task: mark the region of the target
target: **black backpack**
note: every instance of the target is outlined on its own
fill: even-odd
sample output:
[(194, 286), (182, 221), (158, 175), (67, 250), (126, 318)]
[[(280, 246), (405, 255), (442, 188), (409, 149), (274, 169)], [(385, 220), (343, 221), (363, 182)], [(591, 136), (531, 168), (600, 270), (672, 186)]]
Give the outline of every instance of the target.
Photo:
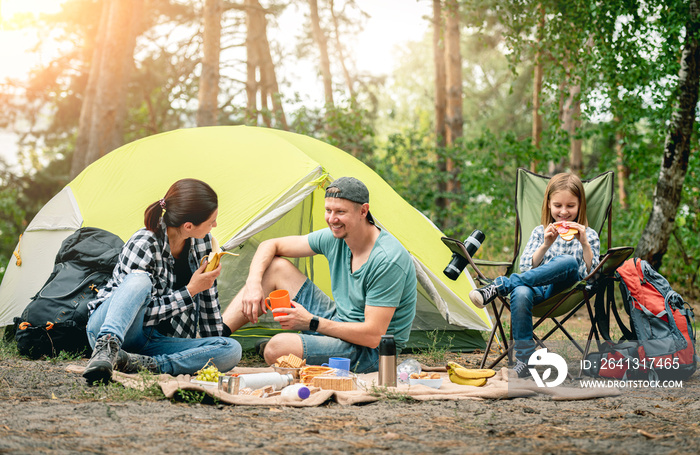
[(113, 271), (124, 243), (118, 236), (102, 229), (86, 227), (78, 230), (64, 240), (56, 256), (53, 271), (42, 288), (32, 299), (19, 318), (14, 319), (15, 337), (20, 354), (36, 359), (42, 356), (55, 356), (62, 351), (75, 354), (84, 354), (90, 351), (86, 333), (88, 314), (87, 303), (95, 298), (98, 288), (107, 282)]

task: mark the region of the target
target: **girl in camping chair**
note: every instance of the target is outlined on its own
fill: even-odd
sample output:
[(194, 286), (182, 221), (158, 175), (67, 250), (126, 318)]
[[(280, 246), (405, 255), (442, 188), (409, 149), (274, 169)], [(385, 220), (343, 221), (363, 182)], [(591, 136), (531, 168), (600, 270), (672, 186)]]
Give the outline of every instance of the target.
[(542, 209), (541, 224), (533, 230), (520, 259), (520, 273), (514, 273), (509, 277), (499, 276), (490, 284), (470, 292), (469, 297), (476, 306), (482, 308), (499, 296), (504, 297), (510, 295), (511, 326), (517, 363), (514, 368), (519, 378), (527, 378), (530, 374), (527, 364), (530, 357), (535, 350), (533, 335), (532, 307), (542, 302), (585, 277), (599, 263), (600, 242), (597, 232), (588, 226), (585, 195), (582, 182), (575, 174), (561, 173), (551, 178), (546, 188)]
[(208, 262), (203, 260), (212, 249), (211, 229), (217, 226), (218, 196), (208, 184), (194, 179), (183, 179), (174, 183), (163, 198), (151, 204), (145, 211), (145, 227), (136, 232), (123, 247), (111, 278), (99, 291), (96, 299), (88, 304), (90, 314), (87, 326), (88, 339), (94, 350), (83, 375), (89, 383), (110, 380), (113, 369), (129, 373), (142, 369), (174, 375), (191, 374), (203, 367), (211, 360), (220, 371), (226, 371), (236, 366), (241, 356), (241, 346), (230, 335), (221, 318), (216, 282), (221, 270), (221, 265), (210, 271), (205, 271)]

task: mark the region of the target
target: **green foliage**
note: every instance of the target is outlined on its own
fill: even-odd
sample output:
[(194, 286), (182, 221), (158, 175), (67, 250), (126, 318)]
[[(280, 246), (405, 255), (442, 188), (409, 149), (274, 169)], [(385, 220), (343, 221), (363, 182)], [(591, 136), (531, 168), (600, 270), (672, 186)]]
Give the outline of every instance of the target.
[(15, 188), (0, 188), (0, 212), (4, 213), (0, 221), (0, 281), (4, 275), (6, 265), (12, 256), (19, 238), (25, 217), (25, 212), (17, 203), (19, 191)]
[(426, 361), (427, 364), (445, 364), (447, 360), (447, 356), (451, 349), (453, 336), (448, 336), (447, 342), (443, 344), (443, 338), (447, 336), (445, 332), (436, 329), (427, 333), (427, 336), (430, 340), (430, 344), (427, 348), (421, 349), (417, 352), (418, 356)]
[[(57, 159), (50, 162), (47, 166), (37, 169), (34, 173), (17, 176), (8, 170), (0, 168), (0, 210), (4, 215), (0, 220), (0, 278), (4, 276), (6, 266), (12, 258), (20, 237), (29, 222), (45, 203), (63, 187), (68, 181), (68, 160)], [(21, 255), (21, 242), (20, 244), (20, 257)]]
[(199, 404), (204, 402), (208, 394), (202, 391), (178, 389), (174, 396), (174, 401), (181, 401), (188, 404)]
[(83, 355), (81, 354), (72, 353), (64, 351), (60, 351), (55, 357), (50, 357), (46, 360), (54, 364), (63, 362), (68, 361), (79, 360), (83, 358)]
[[(400, 194), (415, 207), (427, 216), (449, 237), (466, 238), (475, 228), (485, 232), (487, 238), (476, 256), (491, 259), (512, 259), (513, 250), (515, 214), (514, 209), (514, 180), (516, 167), (527, 165), (533, 149), (528, 140), (518, 140), (512, 133), (498, 136), (487, 131), (472, 141), (460, 140), (456, 146), (437, 149), (430, 134), (408, 129), (402, 134), (390, 135), (383, 152), (374, 163), (375, 170)], [(456, 191), (444, 194), (439, 193), (437, 182), (443, 181), (448, 177), (439, 171), (436, 160), (450, 158), (458, 164), (454, 176), (460, 187)], [(437, 199), (443, 195), (450, 202), (444, 211), (437, 206)]]
[(368, 391), (371, 395), (380, 399), (380, 400), (400, 402), (412, 402), (417, 401), (412, 397), (405, 393), (392, 390), (385, 386), (378, 386), (373, 384)]
[(296, 132), (318, 138), (347, 152), (367, 163), (371, 163), (373, 151), (375, 133), (372, 114), (361, 106), (354, 100), (343, 103), (339, 103), (335, 106), (327, 106), (323, 109), (315, 109), (303, 107), (294, 113), (291, 129)]
[(0, 360), (4, 361), (17, 358), (20, 356), (17, 348), (17, 344), (13, 338), (9, 337), (6, 329), (0, 328), (0, 332), (4, 330), (4, 332), (0, 338)]
[(135, 380), (140, 382), (139, 387), (126, 387), (119, 382), (97, 383), (90, 387), (82, 388), (78, 391), (81, 398), (95, 401), (100, 400), (109, 402), (140, 401), (146, 400), (155, 401), (165, 399), (164, 395), (158, 381), (158, 376), (145, 372), (140, 372)]

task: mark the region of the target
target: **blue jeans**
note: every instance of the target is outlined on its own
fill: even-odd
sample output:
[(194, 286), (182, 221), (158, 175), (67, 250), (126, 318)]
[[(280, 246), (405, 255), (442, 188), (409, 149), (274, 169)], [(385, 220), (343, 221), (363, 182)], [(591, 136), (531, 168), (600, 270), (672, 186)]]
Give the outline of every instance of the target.
[[(371, 348), (350, 343), (338, 338), (323, 335), (315, 332), (306, 331), (300, 334), (304, 352), (304, 357), (309, 365), (320, 365), (328, 362), (330, 357), (340, 357), (349, 358), (351, 362), (350, 370), (356, 373), (365, 373), (378, 371), (379, 348)], [(322, 318), (343, 322), (338, 318), (335, 303), (311, 281), (307, 279), (293, 300), (299, 303), (309, 312)]]
[(87, 326), (88, 339), (93, 349), (97, 339), (106, 335), (111, 335), (119, 339), (125, 351), (154, 357), (161, 372), (173, 375), (191, 374), (200, 369), (211, 359), (220, 371), (228, 371), (237, 365), (241, 357), (241, 345), (233, 339), (225, 337), (185, 338), (170, 337), (162, 335), (153, 327), (144, 327), (143, 322), (146, 309), (150, 301), (152, 286), (150, 278), (146, 273), (136, 272), (126, 275), (122, 282), (107, 299), (90, 315)]
[(522, 273), (515, 273), (508, 277), (497, 277), (494, 281), (499, 295), (504, 296), (510, 295), (511, 324), (516, 358), (524, 363), (528, 363), (529, 358), (535, 350), (535, 344), (533, 338), (532, 310), (534, 305), (542, 302), (579, 281), (577, 260), (572, 255), (559, 255), (546, 263)]

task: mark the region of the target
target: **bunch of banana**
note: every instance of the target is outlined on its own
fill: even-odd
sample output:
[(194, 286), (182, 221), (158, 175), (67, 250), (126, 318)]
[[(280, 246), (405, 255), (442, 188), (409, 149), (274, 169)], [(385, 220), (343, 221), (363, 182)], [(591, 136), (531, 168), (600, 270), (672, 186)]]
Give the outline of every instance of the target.
[[(209, 272), (217, 268), (220, 262), (221, 258), (224, 254), (228, 254), (234, 256), (238, 256), (238, 254), (223, 251), (219, 246), (218, 241), (212, 235), (212, 249), (211, 253), (207, 257), (208, 264), (205, 269), (205, 272)], [(202, 261), (203, 263), (204, 259), (203, 257)]]
[(469, 369), (462, 366), (455, 362), (449, 361), (446, 366), (449, 378), (451, 382), (462, 385), (481, 386), (485, 385), (487, 381), (487, 378), (494, 376), (496, 374), (495, 370), (489, 369)]

